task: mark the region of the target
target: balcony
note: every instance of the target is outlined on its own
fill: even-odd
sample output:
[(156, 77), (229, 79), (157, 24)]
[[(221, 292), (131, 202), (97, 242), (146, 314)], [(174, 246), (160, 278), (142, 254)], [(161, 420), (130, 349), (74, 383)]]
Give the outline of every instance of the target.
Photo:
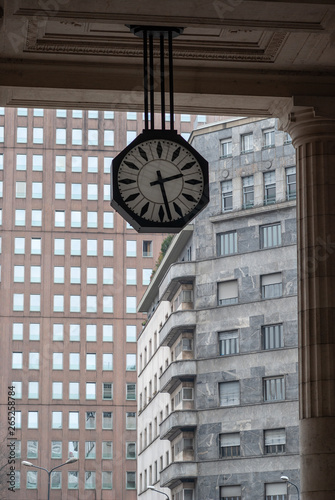
[(172, 488), (181, 482), (184, 482), (188, 480), (192, 481), (196, 479), (198, 475), (198, 470), (197, 463), (191, 462), (174, 462), (160, 472), (160, 486)]
[(193, 381), (196, 376), (197, 372), (197, 365), (195, 360), (183, 360), (179, 361), (176, 361), (170, 364), (160, 378), (160, 392), (168, 392), (171, 394), (182, 381)]
[(160, 336), (160, 345), (165, 345), (171, 347), (177, 339), (181, 332), (193, 332), (196, 325), (196, 312), (193, 310), (183, 310), (171, 314), (166, 322), (161, 329), (159, 334)]
[(185, 284), (192, 284), (195, 276), (196, 270), (196, 262), (180, 262), (172, 265), (169, 269), (163, 280), (159, 289), (159, 294), (160, 300), (171, 300), (177, 291), (180, 285)]
[(180, 430), (185, 432), (194, 430), (197, 426), (197, 413), (193, 410), (187, 410), (183, 411), (179, 410), (172, 413), (160, 424), (160, 439), (167, 439), (172, 441)]

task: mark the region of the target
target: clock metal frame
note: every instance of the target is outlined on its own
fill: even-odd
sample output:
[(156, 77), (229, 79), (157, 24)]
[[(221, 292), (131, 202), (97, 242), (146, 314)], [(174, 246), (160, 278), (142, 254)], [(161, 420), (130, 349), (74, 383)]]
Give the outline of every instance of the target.
[[(205, 208), (209, 201), (209, 186), (208, 163), (189, 143), (174, 130), (156, 130), (145, 130), (136, 138), (122, 151), (113, 159), (111, 171), (111, 201), (110, 205), (139, 233), (177, 233), (196, 216), (199, 212)], [(120, 166), (125, 157), (135, 148), (141, 144), (151, 140), (156, 140), (169, 141), (181, 146), (191, 153), (200, 166), (204, 180), (201, 196), (198, 202), (190, 212), (176, 220), (172, 220), (160, 222), (146, 219), (135, 213), (128, 207), (123, 198), (119, 188), (118, 179), (118, 175)]]

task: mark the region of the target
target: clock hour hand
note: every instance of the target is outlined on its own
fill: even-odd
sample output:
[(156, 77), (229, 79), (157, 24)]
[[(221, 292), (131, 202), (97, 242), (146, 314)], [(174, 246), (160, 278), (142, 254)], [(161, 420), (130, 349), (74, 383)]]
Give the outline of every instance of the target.
[(180, 173), (169, 177), (167, 177), (163, 179), (162, 177), (161, 180), (154, 181), (149, 184), (152, 186), (163, 183), (177, 179), (183, 177), (183, 174)]
[(164, 181), (161, 175), (161, 171), (157, 171), (158, 181), (154, 184), (159, 184), (160, 186), (161, 191), (164, 203), (169, 220), (172, 220), (172, 217), (168, 202), (168, 201), (164, 185)]

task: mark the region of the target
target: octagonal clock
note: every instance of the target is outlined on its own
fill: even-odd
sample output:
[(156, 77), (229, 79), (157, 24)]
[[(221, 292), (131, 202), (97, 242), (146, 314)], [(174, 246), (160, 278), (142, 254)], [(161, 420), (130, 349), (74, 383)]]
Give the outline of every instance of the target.
[(141, 134), (121, 152), (114, 159), (112, 163), (111, 180), (111, 206), (118, 212), (139, 232), (164, 232), (177, 233), (188, 223), (208, 204), (209, 198), (208, 173), (208, 162), (184, 139), (176, 131), (166, 130), (147, 130)]

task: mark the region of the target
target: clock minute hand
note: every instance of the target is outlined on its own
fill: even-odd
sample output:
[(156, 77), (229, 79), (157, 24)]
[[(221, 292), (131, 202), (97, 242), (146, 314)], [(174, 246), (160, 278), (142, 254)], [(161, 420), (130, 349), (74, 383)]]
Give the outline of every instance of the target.
[(167, 213), (169, 220), (172, 220), (172, 217), (168, 202), (166, 193), (165, 188), (163, 182), (164, 182), (160, 171), (157, 171), (158, 181), (155, 183), (160, 185), (160, 187), (164, 203)]
[(183, 177), (183, 174), (180, 173), (169, 177), (163, 178), (161, 178), (161, 180), (154, 181), (149, 184), (152, 186), (170, 181)]

